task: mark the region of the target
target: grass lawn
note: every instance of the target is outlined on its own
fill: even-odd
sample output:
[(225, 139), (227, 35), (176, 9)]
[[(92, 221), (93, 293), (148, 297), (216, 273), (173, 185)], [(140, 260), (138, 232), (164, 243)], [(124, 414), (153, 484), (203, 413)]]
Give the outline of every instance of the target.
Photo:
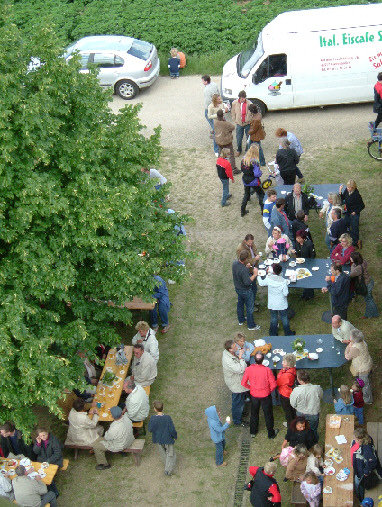
[[(269, 320), (266, 289), (259, 288), (260, 312), (255, 314), (256, 322), (261, 325), (261, 331), (251, 332), (237, 326), (235, 294), (231, 278), (231, 265), (238, 244), (248, 232), (254, 234), (256, 245), (264, 252), (266, 237), (256, 197), (247, 205), (250, 212), (245, 218), (240, 218), (240, 204), (243, 192), (241, 178), (231, 185), (232, 205), (227, 208), (220, 208), (221, 184), (216, 175), (215, 161), (210, 152), (199, 150), (166, 150), (162, 167), (167, 167), (166, 175), (173, 183), (170, 205), (173, 209), (188, 213), (195, 219), (187, 228), (189, 247), (199, 254), (188, 266), (190, 273), (183, 284), (170, 286), (170, 298), (173, 304), (170, 316), (171, 329), (167, 335), (159, 335), (160, 349), (158, 377), (151, 390), (150, 400), (161, 399), (165, 405), (165, 412), (171, 414), (178, 432), (177, 450), (178, 464), (174, 477), (165, 477), (157, 452), (148, 434), (140, 468), (134, 467), (132, 457), (111, 456), (112, 469), (104, 472), (95, 472), (95, 458), (82, 451), (75, 463), (72, 452), (64, 452), (71, 460), (68, 470), (60, 474), (57, 481), (60, 492), (59, 505), (64, 507), (138, 505), (227, 506), (232, 505), (239, 462), (241, 439), (247, 429), (230, 428), (226, 434), (229, 466), (218, 470), (214, 464), (214, 446), (210, 438), (203, 410), (211, 404), (217, 404), (223, 417), (230, 414), (231, 396), (223, 381), (221, 358), (224, 341), (241, 328), (250, 340), (268, 335)], [(342, 146), (339, 141), (337, 148), (313, 148), (300, 164), (308, 183), (346, 182), (351, 176), (355, 178), (367, 207), (361, 214), (361, 237), (364, 243), (362, 253), (368, 262), (375, 281), (374, 297), (378, 304), (381, 299), (380, 272), (381, 268), (380, 197), (382, 165), (368, 157), (364, 141)], [(330, 332), (330, 326), (321, 321), (322, 312), (328, 309), (328, 297), (317, 291), (314, 300), (301, 304), (299, 290), (290, 290), (289, 303), (297, 312), (290, 326), (300, 334)], [(260, 416), (260, 433), (251, 443), (249, 465), (263, 465), (271, 455), (279, 451), (285, 432), (282, 424), (284, 417), (281, 406), (274, 409), (276, 427), (282, 430), (274, 442), (267, 439), (263, 415)], [(364, 310), (363, 297), (349, 307), (349, 320), (363, 331), (376, 364), (381, 360), (380, 340), (381, 319), (360, 320)], [(319, 258), (328, 256), (324, 243), (324, 224), (315, 212), (311, 212), (309, 221)], [(366, 420), (380, 420), (380, 369), (375, 368), (373, 379), (375, 404), (366, 409)], [(349, 365), (333, 371), (335, 386), (351, 382)], [(289, 505), (290, 485), (282, 482), (285, 471), (279, 467), (276, 475), (281, 489), (284, 505)], [(312, 382), (321, 384), (324, 389), (330, 386), (327, 370), (311, 370)], [(324, 416), (334, 410), (332, 405), (322, 404), (320, 440), (324, 441)], [(54, 432), (64, 440), (66, 429), (54, 419), (51, 423)], [(133, 329), (123, 329), (121, 333), (128, 344)], [(243, 505), (249, 505), (249, 495), (245, 492)]]

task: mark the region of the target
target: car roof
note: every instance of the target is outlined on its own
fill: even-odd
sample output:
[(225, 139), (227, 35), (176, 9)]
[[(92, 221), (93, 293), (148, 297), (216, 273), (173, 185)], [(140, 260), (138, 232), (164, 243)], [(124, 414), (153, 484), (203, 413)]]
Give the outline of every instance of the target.
[(99, 35), (97, 36), (91, 36), (85, 37), (76, 42), (72, 47), (72, 51), (77, 49), (80, 50), (109, 50), (128, 51), (131, 47), (135, 39), (131, 37), (122, 36), (118, 35)]

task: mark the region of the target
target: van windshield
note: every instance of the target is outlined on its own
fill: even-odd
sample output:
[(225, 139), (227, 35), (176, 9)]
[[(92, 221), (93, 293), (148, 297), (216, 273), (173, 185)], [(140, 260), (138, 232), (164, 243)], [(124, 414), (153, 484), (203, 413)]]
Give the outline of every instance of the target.
[(250, 71), (261, 57), (264, 53), (262, 39), (262, 33), (260, 32), (257, 43), (257, 47), (255, 43), (251, 48), (240, 53), (237, 62), (237, 71), (239, 76), (243, 77), (247, 77)]

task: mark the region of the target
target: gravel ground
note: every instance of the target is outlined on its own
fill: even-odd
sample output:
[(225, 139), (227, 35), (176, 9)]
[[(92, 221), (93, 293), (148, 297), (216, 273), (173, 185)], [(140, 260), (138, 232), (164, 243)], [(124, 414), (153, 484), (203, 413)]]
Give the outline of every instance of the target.
[[(212, 142), (208, 137), (209, 127), (204, 117), (203, 88), (200, 76), (187, 76), (172, 80), (168, 77), (159, 77), (154, 85), (144, 90), (132, 101), (125, 101), (114, 95), (112, 109), (116, 112), (127, 104), (133, 104), (141, 102), (143, 106), (140, 115), (143, 124), (147, 126), (148, 133), (152, 133), (152, 129), (160, 123), (162, 127), (162, 145), (167, 148), (195, 148), (204, 149), (211, 145), (211, 153), (213, 157)], [(276, 140), (273, 134), (277, 127), (282, 127), (295, 133), (302, 143), (306, 152), (321, 147), (338, 145), (355, 140), (368, 138), (367, 121), (374, 120), (375, 115), (372, 111), (372, 103), (337, 106), (331, 106), (324, 108), (312, 108), (273, 112), (267, 114), (264, 119), (265, 129), (268, 135), (263, 143), (266, 159), (271, 160), (277, 148)], [(216, 76), (211, 79), (220, 86), (220, 77)], [(370, 89), (370, 98), (374, 96)]]

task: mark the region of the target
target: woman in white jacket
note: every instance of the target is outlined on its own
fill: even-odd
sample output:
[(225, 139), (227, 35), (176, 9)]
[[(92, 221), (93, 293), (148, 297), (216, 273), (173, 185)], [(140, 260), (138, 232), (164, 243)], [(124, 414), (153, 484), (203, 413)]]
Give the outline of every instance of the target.
[(73, 407), (69, 414), (69, 428), (66, 443), (70, 442), (75, 445), (84, 446), (91, 446), (95, 440), (104, 434), (104, 428), (98, 424), (98, 415), (96, 407), (92, 409), (88, 412), (93, 414), (93, 419), (90, 418), (84, 407), (85, 403), (82, 398), (79, 398), (73, 402)]

